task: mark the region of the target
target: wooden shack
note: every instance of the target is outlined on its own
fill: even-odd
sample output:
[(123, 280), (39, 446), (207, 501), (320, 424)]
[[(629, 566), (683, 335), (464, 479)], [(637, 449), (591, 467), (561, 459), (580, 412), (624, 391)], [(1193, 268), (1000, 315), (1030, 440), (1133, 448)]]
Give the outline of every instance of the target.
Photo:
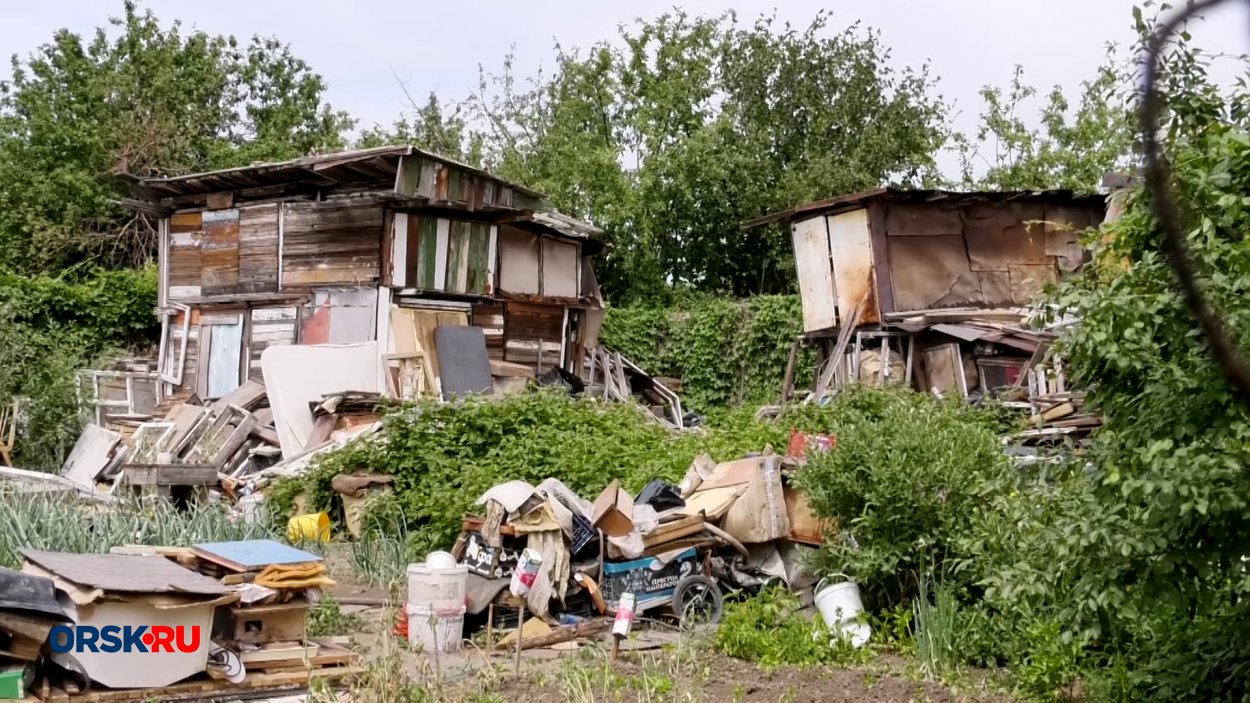
[(748, 228), (786, 222), (790, 225), (806, 334), (817, 335), (835, 330), (863, 303), (859, 325), (877, 323), (894, 313), (963, 307), (990, 308), (1029, 305), (1048, 283), (1056, 282), (1062, 273), (1076, 271), (1086, 260), (1078, 239), (1081, 231), (1101, 223), (1105, 210), (1104, 197), (1067, 191), (963, 192), (881, 188), (802, 205), (745, 223)]
[(1027, 307), (1036, 302), (1047, 285), (1082, 267), (1088, 258), (1080, 243), (1081, 232), (1104, 221), (1105, 197), (1061, 191), (963, 192), (882, 188), (801, 205), (744, 223), (747, 229), (780, 223), (789, 224), (802, 305), (803, 333), (796, 338), (781, 398), (783, 403), (793, 394), (794, 362), (801, 344), (816, 345), (821, 365), (811, 391), (817, 398), (846, 385), (903, 383), (940, 394), (1002, 393), (1006, 389), (1026, 389), (1032, 398), (1063, 387), (1062, 362), (1050, 352), (1055, 333), (1033, 328)]
[(593, 226), (549, 210), (541, 193), (412, 146), (390, 146), (176, 177), (132, 178), (130, 207), (160, 218), (159, 315), (162, 325), (159, 372), (172, 398), (221, 399), (249, 378), (260, 380), (262, 351), (274, 345), (374, 343), (389, 362), (424, 350), (428, 362), (435, 327), (468, 324), (484, 328), (489, 359), (521, 364), (539, 373), (555, 368), (581, 370), (584, 350), (595, 345), (603, 310), (590, 259), (602, 249)]

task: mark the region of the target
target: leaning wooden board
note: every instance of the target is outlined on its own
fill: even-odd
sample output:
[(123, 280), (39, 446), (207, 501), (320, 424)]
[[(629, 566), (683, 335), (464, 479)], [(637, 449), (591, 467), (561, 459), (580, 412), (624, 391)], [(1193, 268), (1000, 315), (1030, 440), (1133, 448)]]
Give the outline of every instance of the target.
[(274, 673), (249, 673), (242, 683), (236, 684), (210, 679), (198, 679), (166, 687), (151, 689), (99, 690), (72, 696), (59, 688), (52, 688), (47, 696), (42, 699), (43, 703), (128, 703), (146, 701), (191, 701), (234, 700), (262, 693), (278, 693), (306, 687), (312, 679), (337, 681), (364, 673), (364, 667), (356, 666), (339, 667)]

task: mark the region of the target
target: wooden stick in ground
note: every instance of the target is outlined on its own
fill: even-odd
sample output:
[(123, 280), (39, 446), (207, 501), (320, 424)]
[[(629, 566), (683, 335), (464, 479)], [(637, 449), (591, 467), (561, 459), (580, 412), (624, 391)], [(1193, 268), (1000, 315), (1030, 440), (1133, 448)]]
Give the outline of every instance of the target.
[(622, 636), (613, 633), (613, 641), (611, 653), (611, 660), (614, 662), (618, 660), (619, 656), (619, 649)]
[(515, 656), (514, 673), (519, 676), (520, 671), (522, 646), (523, 642), (523, 628), (525, 616), (526, 605), (523, 598), (518, 607), (518, 624), (516, 650)]
[(486, 649), (487, 653), (493, 650), (494, 639), (493, 641), (494, 617), (494, 611), (495, 605), (493, 602), (488, 605), (488, 612)]

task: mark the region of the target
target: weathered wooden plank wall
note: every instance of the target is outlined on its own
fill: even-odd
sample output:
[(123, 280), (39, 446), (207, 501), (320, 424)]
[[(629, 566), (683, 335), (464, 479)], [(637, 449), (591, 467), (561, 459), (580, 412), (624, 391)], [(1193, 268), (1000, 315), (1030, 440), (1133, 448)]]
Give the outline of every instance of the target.
[(283, 204), (282, 288), (336, 285), (359, 285), (376, 282), (380, 275), (381, 247), (384, 213), (380, 204), (300, 203)]

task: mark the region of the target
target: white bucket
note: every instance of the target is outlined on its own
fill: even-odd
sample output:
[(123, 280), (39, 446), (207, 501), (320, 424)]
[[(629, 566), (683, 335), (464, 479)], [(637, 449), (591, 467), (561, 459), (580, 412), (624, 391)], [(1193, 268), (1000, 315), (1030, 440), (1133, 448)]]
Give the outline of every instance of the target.
[(407, 569), (408, 581), (407, 603), (411, 606), (429, 609), (444, 606), (464, 606), (466, 602), (467, 577), (468, 569), (466, 565), (455, 565), (451, 567), (432, 567), (426, 564), (410, 564)]
[(858, 648), (866, 644), (871, 634), (871, 628), (866, 624), (855, 621), (863, 611), (862, 599), (857, 584), (847, 581), (825, 586), (823, 580), (816, 587), (815, 604), (823, 620), (830, 630), (839, 635), (850, 639), (853, 646)]
[(421, 646), (425, 653), (434, 653), (436, 646), (441, 653), (456, 653), (462, 650), (464, 619), (466, 609), (465, 605), (428, 608), (408, 605), (408, 636), (410, 644)]

